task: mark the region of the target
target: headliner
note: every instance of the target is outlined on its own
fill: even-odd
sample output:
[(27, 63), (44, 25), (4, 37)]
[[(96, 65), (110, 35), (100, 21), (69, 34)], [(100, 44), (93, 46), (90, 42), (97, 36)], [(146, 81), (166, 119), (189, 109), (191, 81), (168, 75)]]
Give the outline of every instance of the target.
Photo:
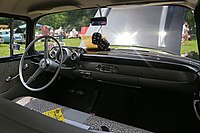
[(84, 8), (90, 8), (97, 7), (97, 5), (101, 6), (102, 7), (118, 5), (124, 4), (122, 5), (131, 4), (172, 4), (183, 5), (192, 8), (194, 10), (198, 0), (11, 0), (13, 1), (7, 0), (0, 0), (0, 13), (2, 13), (16, 15), (28, 17), (32, 19), (47, 14), (55, 12), (59, 12), (62, 11), (79, 9)]

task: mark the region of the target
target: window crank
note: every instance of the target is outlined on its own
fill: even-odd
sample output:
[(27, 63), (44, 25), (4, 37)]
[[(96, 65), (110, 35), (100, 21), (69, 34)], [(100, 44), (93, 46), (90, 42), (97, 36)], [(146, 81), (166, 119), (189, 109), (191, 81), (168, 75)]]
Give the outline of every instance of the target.
[[(12, 77), (10, 75), (4, 80), (7, 82), (9, 82), (17, 78), (18, 76), (19, 78), (19, 74), (16, 75)], [(30, 66), (27, 64), (25, 64), (23, 68), (23, 70), (25, 70)]]

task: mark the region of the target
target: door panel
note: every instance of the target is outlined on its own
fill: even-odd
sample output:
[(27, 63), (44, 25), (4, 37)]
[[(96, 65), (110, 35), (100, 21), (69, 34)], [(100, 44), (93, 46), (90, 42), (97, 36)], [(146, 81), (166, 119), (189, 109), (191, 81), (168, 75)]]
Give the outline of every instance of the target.
[(0, 69), (1, 67), (0, 72), (1, 76), (0, 77), (0, 94), (7, 92), (8, 90), (17, 84), (20, 84), (19, 77), (16, 77), (15, 79), (8, 81), (6, 81), (6, 79), (8, 80), (9, 76), (12, 78), (16, 76), (18, 73), (18, 67), (19, 61), (12, 61), (10, 62), (0, 63)]

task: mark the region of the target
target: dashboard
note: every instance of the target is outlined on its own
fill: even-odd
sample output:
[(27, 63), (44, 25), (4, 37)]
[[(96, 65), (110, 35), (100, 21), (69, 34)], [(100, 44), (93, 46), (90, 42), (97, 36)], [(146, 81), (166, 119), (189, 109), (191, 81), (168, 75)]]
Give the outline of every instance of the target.
[[(60, 73), (65, 76), (69, 77), (84, 78), (82, 79), (93, 80), (100, 82), (105, 82), (129, 86), (132, 86), (140, 88), (146, 85), (146, 86), (153, 85), (152, 83), (156, 83), (154, 85), (166, 85), (171, 87), (172, 89), (178, 87), (173, 84), (179, 84), (184, 86), (187, 84), (192, 82), (197, 79), (197, 74), (200, 69), (200, 66), (196, 65), (195, 61), (192, 61), (188, 59), (174, 56), (153, 53), (149, 53), (145, 51), (141, 51), (134, 53), (134, 51), (117, 50), (103, 51), (99, 51), (91, 50), (93, 51), (88, 51), (84, 49), (75, 47), (63, 47), (63, 55), (64, 57), (62, 63), (62, 69)], [(55, 46), (50, 52), (50, 58), (60, 63), (60, 54), (59, 50)]]

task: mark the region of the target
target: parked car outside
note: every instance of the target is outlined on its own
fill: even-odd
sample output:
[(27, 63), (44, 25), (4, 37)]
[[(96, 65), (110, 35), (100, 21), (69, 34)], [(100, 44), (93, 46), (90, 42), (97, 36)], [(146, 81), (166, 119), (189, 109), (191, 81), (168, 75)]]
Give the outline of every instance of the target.
[[(10, 30), (4, 29), (6, 30), (0, 30), (0, 37), (4, 39), (4, 43), (10, 43)], [(25, 41), (24, 34), (22, 33), (14, 33), (14, 42), (16, 43), (20, 43), (21, 44), (25, 43)]]
[(0, 38), (0, 44), (3, 44), (4, 42), (4, 40), (1, 36)]

